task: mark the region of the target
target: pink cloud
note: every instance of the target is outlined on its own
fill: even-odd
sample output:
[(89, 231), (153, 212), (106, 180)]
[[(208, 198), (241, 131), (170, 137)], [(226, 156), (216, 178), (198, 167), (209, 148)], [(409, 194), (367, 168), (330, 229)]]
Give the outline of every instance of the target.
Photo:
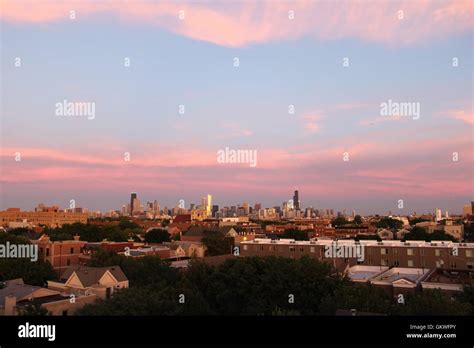
[[(229, 47), (238, 47), (274, 41), (299, 39), (306, 36), (319, 40), (331, 40), (345, 38), (355, 38), (389, 44), (408, 44), (470, 30), (473, 26), (472, 16), (473, 8), (470, 0), (437, 1), (417, 0), (384, 1), (371, 3), (356, 0), (336, 2), (316, 1), (301, 1), (282, 3), (271, 1), (263, 1), (258, 3), (244, 2), (225, 4), (218, 2), (205, 2), (201, 3), (189, 2), (176, 3), (170, 2), (142, 2), (109, 0), (72, 2), (60, 1), (26, 1), (2, 0), (1, 16), (4, 20), (12, 22), (38, 24), (69, 20), (69, 11), (76, 10), (76, 22), (94, 14), (109, 13), (128, 23), (150, 24), (190, 38)], [(289, 11), (294, 11), (294, 20), (289, 20)], [(184, 21), (178, 18), (180, 11), (184, 11)], [(403, 11), (403, 20), (398, 19), (399, 10)]]
[(464, 122), (470, 124), (474, 124), (474, 113), (470, 112), (471, 111), (459, 110), (453, 110), (441, 113), (451, 118), (463, 121)]

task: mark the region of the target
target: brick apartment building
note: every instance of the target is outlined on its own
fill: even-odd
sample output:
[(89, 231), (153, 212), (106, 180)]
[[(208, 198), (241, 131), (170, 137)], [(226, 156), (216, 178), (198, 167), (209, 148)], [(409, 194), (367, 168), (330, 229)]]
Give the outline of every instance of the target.
[(32, 242), (38, 245), (39, 254), (39, 258), (50, 263), (55, 271), (60, 275), (70, 266), (77, 266), (80, 262), (80, 258), (83, 254), (83, 249), (87, 241), (80, 241), (79, 236), (75, 236), (74, 240), (56, 241), (51, 241), (47, 235), (43, 235), (37, 240)]
[(293, 258), (299, 258), (305, 255), (324, 261), (331, 262), (338, 270), (343, 271), (346, 267), (358, 264), (372, 266), (380, 266), (413, 268), (474, 270), (474, 243), (456, 243), (449, 241), (435, 241), (431, 242), (419, 241), (402, 242), (398, 241), (386, 241), (362, 240), (358, 242), (351, 240), (341, 240), (337, 242), (337, 246), (362, 247), (364, 254), (363, 262), (354, 257), (350, 258), (325, 258), (325, 249), (333, 246), (333, 240), (296, 241), (289, 239), (272, 240), (268, 239), (256, 239), (252, 241), (241, 241), (240, 256), (279, 256)]
[(9, 208), (5, 211), (0, 211), (0, 225), (6, 227), (12, 222), (20, 222), (25, 221), (37, 226), (39, 225), (43, 225), (51, 227), (59, 227), (65, 224), (72, 224), (77, 222), (87, 224), (88, 214), (86, 213), (70, 212), (66, 212), (51, 208), (46, 208), (42, 211), (22, 211), (18, 208)]

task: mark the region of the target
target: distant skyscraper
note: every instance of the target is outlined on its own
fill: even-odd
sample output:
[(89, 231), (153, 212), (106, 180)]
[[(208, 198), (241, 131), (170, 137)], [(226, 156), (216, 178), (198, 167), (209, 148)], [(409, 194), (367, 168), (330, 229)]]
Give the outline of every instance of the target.
[(216, 217), (219, 210), (219, 206), (217, 205), (213, 205), (212, 208), (212, 217)]
[(249, 204), (248, 202), (244, 202), (242, 206), (244, 210), (244, 214), (248, 215), (249, 213)]
[(435, 212), (436, 218), (435, 216), (436, 221), (440, 221), (442, 218), (442, 213), (441, 209), (437, 208), (436, 208)]
[(137, 199), (137, 194), (134, 192), (131, 193), (130, 206), (130, 215), (133, 215), (134, 209), (135, 209), (134, 204), (136, 197)]
[(207, 195), (206, 210), (207, 216), (211, 216), (212, 212), (212, 195), (210, 194)]
[(295, 190), (294, 193), (293, 199), (294, 209), (298, 211), (300, 210), (300, 207), (299, 194), (298, 190)]

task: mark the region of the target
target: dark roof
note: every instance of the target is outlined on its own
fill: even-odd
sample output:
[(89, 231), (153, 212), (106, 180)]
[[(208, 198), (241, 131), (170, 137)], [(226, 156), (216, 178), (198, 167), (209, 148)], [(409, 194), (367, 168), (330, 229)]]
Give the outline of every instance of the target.
[(108, 271), (119, 281), (124, 281), (128, 280), (128, 279), (123, 272), (119, 266), (99, 267), (77, 266), (71, 266), (62, 274), (61, 279), (67, 281), (74, 272), (77, 275), (82, 284), (87, 287), (98, 283), (101, 277)]
[(191, 214), (180, 214), (176, 215), (174, 219), (173, 218), (173, 223), (187, 222), (191, 222)]
[(233, 228), (232, 226), (214, 227), (213, 226), (207, 227), (192, 225), (183, 235), (190, 236), (203, 237), (205, 232), (217, 232), (223, 235), (223, 236), (227, 234)]
[(0, 289), (0, 306), (4, 306), (5, 297), (11, 295), (19, 299), (29, 295), (42, 287), (25, 284), (23, 284), (23, 281), (19, 279), (14, 280), (5, 282), (7, 287)]

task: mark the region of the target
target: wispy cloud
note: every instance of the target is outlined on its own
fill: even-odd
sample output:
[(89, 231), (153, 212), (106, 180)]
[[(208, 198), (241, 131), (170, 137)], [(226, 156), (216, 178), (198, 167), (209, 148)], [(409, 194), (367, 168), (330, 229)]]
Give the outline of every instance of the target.
[[(473, 9), (471, 0), (456, 0), (448, 1), (410, 0), (370, 2), (364, 1), (347, 1), (333, 2), (304, 0), (292, 2), (284, 2), (264, 1), (257, 3), (243, 1), (226, 6), (219, 2), (179, 2), (142, 2), (123, 0), (82, 1), (76, 2), (63, 1), (3, 0), (1, 4), (1, 16), (4, 20), (12, 22), (36, 24), (69, 20), (70, 10), (76, 11), (76, 20), (81, 20), (95, 14), (111, 14), (123, 21), (142, 24), (147, 23), (190, 38), (229, 47), (238, 47), (275, 41), (311, 37), (318, 40), (331, 40), (345, 38), (355, 38), (392, 45), (412, 43), (470, 30), (473, 26), (472, 16)], [(180, 11), (184, 11), (184, 20), (179, 20)], [(290, 20), (289, 11), (294, 11), (294, 18)], [(403, 19), (399, 19), (399, 11), (403, 11)]]
[(462, 121), (468, 124), (474, 124), (474, 114), (472, 111), (460, 110), (451, 110), (444, 112), (440, 113), (440, 114), (448, 117), (451, 118)]

